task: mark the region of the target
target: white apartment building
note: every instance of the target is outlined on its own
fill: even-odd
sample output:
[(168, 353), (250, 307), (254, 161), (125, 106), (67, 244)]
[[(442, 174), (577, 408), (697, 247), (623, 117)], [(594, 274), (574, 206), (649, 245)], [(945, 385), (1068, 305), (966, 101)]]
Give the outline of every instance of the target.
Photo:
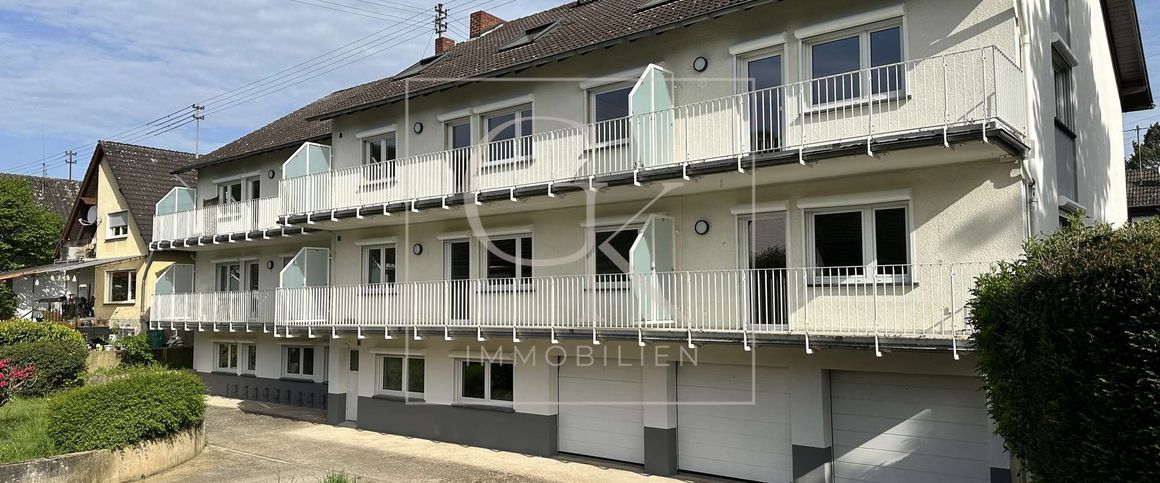
[(472, 13), (470, 40), (437, 39), (437, 54), (390, 78), (335, 92), (200, 159), (196, 189), (177, 188), (157, 205), (152, 250), (192, 252), (194, 264), (173, 266), (156, 287), (150, 322), (156, 328), (196, 331), (195, 366), (216, 394), (327, 409), (330, 422), (352, 421), (358, 428), (539, 455), (574, 454), (638, 464), (653, 474), (695, 473), (758, 481), (1011, 481), (1010, 461), (988, 418), (970, 343), (969, 300), (973, 277), (1018, 254), (1027, 237), (1054, 231), (1069, 214), (1082, 210), (1091, 221), (1126, 221), (1120, 113), (1152, 105), (1133, 1), (946, 1), (586, 0), (507, 22), (483, 12)]

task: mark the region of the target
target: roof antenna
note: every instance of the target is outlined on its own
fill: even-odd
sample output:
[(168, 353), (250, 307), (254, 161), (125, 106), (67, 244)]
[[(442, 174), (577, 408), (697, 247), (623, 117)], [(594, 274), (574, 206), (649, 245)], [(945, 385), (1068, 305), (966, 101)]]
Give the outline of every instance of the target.
[(199, 145), (200, 145), (200, 122), (205, 119), (205, 115), (200, 113), (204, 112), (205, 107), (194, 103), (191, 107), (193, 110), (192, 117), (195, 122), (195, 160), (200, 157)]

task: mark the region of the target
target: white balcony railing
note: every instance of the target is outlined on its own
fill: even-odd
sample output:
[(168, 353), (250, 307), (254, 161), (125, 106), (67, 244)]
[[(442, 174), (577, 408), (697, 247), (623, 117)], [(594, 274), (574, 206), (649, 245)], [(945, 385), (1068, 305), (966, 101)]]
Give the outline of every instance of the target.
[(989, 262), (867, 267), (770, 269), (673, 272), (644, 275), (587, 275), (535, 277), (523, 279), (487, 279), (278, 289), (275, 323), (280, 326), (385, 329), (413, 328), (559, 330), (582, 329), (716, 333), (764, 333), (931, 338), (965, 338), (969, 332), (966, 304), (976, 276), (989, 270)]
[(195, 293), (154, 294), (151, 307), (150, 320), (156, 322), (179, 323), (269, 323), (274, 320), (276, 291), (270, 290), (260, 291), (242, 291)]
[(155, 216), (153, 238), (157, 240), (174, 240), (208, 236), (246, 233), (254, 231), (279, 228), (278, 217), (281, 206), (280, 197), (274, 196), (246, 201), (228, 203)]
[(284, 179), (281, 186), (283, 216), (484, 191), (589, 179), (593, 177), (778, 151), (799, 151), (841, 143), (869, 142), (887, 136), (979, 125), (1002, 128), (1019, 135), (1026, 132), (1025, 98), (1021, 69), (995, 46), (915, 60), (694, 103), (631, 117), (537, 133), (527, 137), (396, 159), (383, 163), (340, 169)]

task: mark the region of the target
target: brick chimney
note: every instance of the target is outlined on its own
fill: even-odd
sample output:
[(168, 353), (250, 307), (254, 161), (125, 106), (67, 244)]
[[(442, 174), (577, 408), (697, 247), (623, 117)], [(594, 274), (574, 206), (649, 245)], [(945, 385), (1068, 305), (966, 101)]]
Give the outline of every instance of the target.
[(477, 11), (470, 14), (470, 38), (476, 38), (488, 31), (504, 23), (504, 20), (485, 11)]
[(452, 49), (455, 45), (455, 41), (447, 37), (441, 36), (435, 39), (435, 55), (442, 54)]

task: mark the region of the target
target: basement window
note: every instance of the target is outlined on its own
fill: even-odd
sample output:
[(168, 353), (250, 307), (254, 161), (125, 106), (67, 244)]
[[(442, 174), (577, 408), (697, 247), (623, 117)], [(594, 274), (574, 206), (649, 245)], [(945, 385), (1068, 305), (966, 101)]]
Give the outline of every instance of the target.
[(509, 362), (491, 362), (460, 360), (458, 369), (457, 400), (462, 403), (511, 407), (513, 400), (513, 365)]
[(541, 25), (525, 30), (524, 34), (517, 37), (501, 48), (500, 51), (517, 48), (531, 44), (546, 34), (559, 24), (559, 20)]

